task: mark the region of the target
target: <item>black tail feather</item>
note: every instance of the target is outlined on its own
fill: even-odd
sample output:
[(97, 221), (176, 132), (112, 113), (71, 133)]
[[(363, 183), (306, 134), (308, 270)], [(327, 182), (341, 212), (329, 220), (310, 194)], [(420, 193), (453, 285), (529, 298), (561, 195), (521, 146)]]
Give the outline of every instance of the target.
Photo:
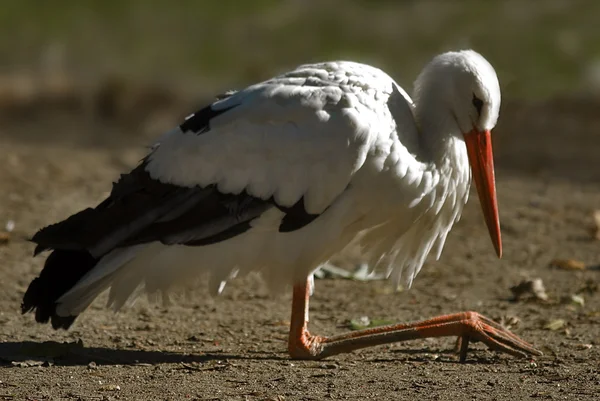
[(56, 312), (56, 301), (67, 292), (88, 272), (97, 264), (98, 260), (91, 256), (88, 251), (66, 250), (54, 250), (47, 258), (43, 269), (39, 276), (31, 282), (23, 298), (21, 309), (23, 314), (35, 310), (35, 318), (37, 322), (46, 323), (50, 320), (54, 329), (68, 329), (78, 316), (59, 316)]

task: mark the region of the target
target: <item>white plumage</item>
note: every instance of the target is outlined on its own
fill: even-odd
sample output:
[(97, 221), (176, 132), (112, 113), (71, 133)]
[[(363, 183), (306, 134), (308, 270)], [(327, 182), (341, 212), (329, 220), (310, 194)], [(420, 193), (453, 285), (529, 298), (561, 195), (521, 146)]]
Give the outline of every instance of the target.
[[(118, 310), (141, 283), (151, 291), (168, 289), (172, 284), (185, 283), (191, 277), (208, 271), (212, 291), (216, 293), (223, 289), (222, 283), (236, 272), (259, 271), (273, 290), (288, 287), (305, 278), (322, 263), (341, 250), (361, 231), (368, 230), (358, 239), (370, 266), (383, 265), (398, 283), (402, 274), (409, 286), (433, 246), (437, 244), (436, 257), (440, 254), (447, 232), (458, 218), (469, 193), (470, 170), (463, 143), (452, 144), (454, 153), (440, 165), (417, 160), (418, 130), (406, 112), (414, 107), (407, 94), (382, 70), (349, 61), (300, 66), (294, 71), (250, 87), (211, 105), (214, 110), (234, 108), (212, 119), (209, 131), (201, 135), (176, 129), (164, 137), (152, 153), (146, 168), (151, 177), (160, 181), (188, 187), (216, 184), (220, 192), (238, 194), (245, 190), (251, 195), (263, 199), (273, 197), (278, 204), (290, 207), (303, 197), (306, 212), (320, 215), (315, 221), (299, 230), (287, 233), (277, 232), (285, 212), (273, 208), (252, 222), (252, 230), (226, 241), (202, 247), (153, 243), (136, 250), (136, 258), (112, 271), (118, 264), (95, 269), (60, 300), (59, 312), (78, 314), (68, 306), (80, 304), (77, 293), (89, 295), (94, 285), (108, 282), (99, 279), (109, 272), (112, 279), (111, 304)], [(393, 115), (397, 109), (403, 113), (401, 132)], [(113, 251), (119, 254), (132, 253), (127, 249)]]
[[(86, 249), (99, 262), (55, 301), (58, 316), (75, 316), (83, 311), (99, 293), (110, 287), (110, 305), (116, 309), (141, 292), (169, 291), (175, 284), (188, 283), (191, 278), (208, 274), (211, 291), (219, 294), (228, 278), (258, 270), (272, 289), (281, 289), (302, 282), (315, 269), (349, 244), (360, 246), (370, 267), (385, 269), (395, 282), (410, 285), (432, 250), (438, 259), (450, 228), (458, 220), (469, 193), (471, 172), (462, 134), (474, 129), (489, 130), (495, 125), (501, 100), (498, 82), (492, 66), (473, 50), (437, 56), (424, 70), (415, 83), (415, 103), (384, 71), (367, 65), (343, 61), (307, 65), (227, 96), (192, 116), (182, 126), (162, 136), (141, 167), (154, 181), (186, 188), (206, 188), (212, 186), (221, 194), (245, 195), (275, 204), (248, 221), (251, 228), (228, 239), (201, 246), (181, 245), (195, 239), (220, 232), (231, 225), (231, 216), (152, 240), (125, 246), (123, 241), (142, 230), (142, 219), (146, 226), (170, 219), (185, 202), (146, 221), (147, 215), (118, 227)], [(302, 200), (305, 214), (319, 216), (297, 229), (281, 232), (280, 227), (288, 209)], [(205, 123), (200, 129), (190, 129), (193, 118)], [(470, 102), (476, 96), (484, 105), (479, 109)]]

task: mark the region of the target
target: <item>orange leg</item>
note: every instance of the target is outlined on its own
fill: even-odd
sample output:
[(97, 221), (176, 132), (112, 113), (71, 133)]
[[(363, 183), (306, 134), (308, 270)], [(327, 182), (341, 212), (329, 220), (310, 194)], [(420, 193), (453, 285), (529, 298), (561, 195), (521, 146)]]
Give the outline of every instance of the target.
[(292, 313), (288, 348), (290, 356), (295, 359), (320, 359), (337, 354), (350, 352), (361, 348), (415, 339), (435, 337), (458, 336), (460, 346), (460, 361), (465, 362), (469, 341), (481, 341), (494, 350), (507, 353), (516, 356), (525, 357), (531, 355), (542, 355), (542, 353), (497, 323), (475, 312), (464, 312), (441, 316), (419, 322), (378, 327), (330, 337), (326, 337), (311, 335), (308, 330), (308, 310), (309, 300), (308, 283), (294, 286), (293, 292)]

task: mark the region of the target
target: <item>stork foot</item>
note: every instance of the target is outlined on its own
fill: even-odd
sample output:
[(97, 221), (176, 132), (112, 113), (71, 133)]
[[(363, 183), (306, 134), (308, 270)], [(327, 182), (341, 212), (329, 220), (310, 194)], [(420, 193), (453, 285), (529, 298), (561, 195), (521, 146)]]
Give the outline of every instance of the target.
[(349, 352), (366, 347), (416, 339), (439, 337), (458, 337), (457, 345), (459, 350), (459, 356), (461, 363), (466, 360), (469, 342), (482, 342), (493, 350), (519, 357), (542, 355), (540, 351), (496, 322), (476, 312), (464, 312), (441, 316), (420, 322), (385, 326), (350, 332), (345, 334), (329, 337), (311, 335), (308, 330), (308, 294), (306, 285), (294, 287), (290, 334), (288, 348), (290, 356), (295, 359), (320, 359), (337, 354)]
[[(530, 344), (511, 332), (506, 328), (487, 317), (476, 312), (470, 311), (450, 315), (446, 315), (435, 318), (426, 322), (435, 321), (441, 321), (441, 323), (421, 326), (423, 330), (427, 329), (433, 332), (431, 337), (446, 336), (443, 326), (447, 324), (455, 325), (458, 324), (464, 333), (457, 336), (457, 344), (456, 348), (459, 354), (460, 361), (465, 362), (467, 355), (469, 342), (481, 342), (487, 345), (490, 349), (518, 357), (526, 357), (536, 355), (542, 355), (542, 352), (536, 349)], [(436, 327), (440, 328), (440, 335), (436, 335)]]

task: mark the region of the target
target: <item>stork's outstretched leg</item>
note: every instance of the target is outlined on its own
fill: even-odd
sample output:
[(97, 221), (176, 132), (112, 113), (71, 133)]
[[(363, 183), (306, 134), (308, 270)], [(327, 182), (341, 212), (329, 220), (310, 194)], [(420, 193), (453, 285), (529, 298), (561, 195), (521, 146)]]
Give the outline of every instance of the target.
[(460, 361), (465, 362), (469, 340), (481, 341), (494, 350), (522, 357), (543, 354), (531, 345), (490, 319), (475, 312), (464, 312), (441, 316), (420, 322), (378, 327), (330, 337), (326, 337), (311, 335), (308, 330), (308, 311), (309, 299), (308, 282), (294, 287), (290, 330), (288, 350), (291, 357), (295, 359), (320, 359), (333, 355), (349, 352), (366, 347), (422, 338), (456, 336), (460, 338)]

